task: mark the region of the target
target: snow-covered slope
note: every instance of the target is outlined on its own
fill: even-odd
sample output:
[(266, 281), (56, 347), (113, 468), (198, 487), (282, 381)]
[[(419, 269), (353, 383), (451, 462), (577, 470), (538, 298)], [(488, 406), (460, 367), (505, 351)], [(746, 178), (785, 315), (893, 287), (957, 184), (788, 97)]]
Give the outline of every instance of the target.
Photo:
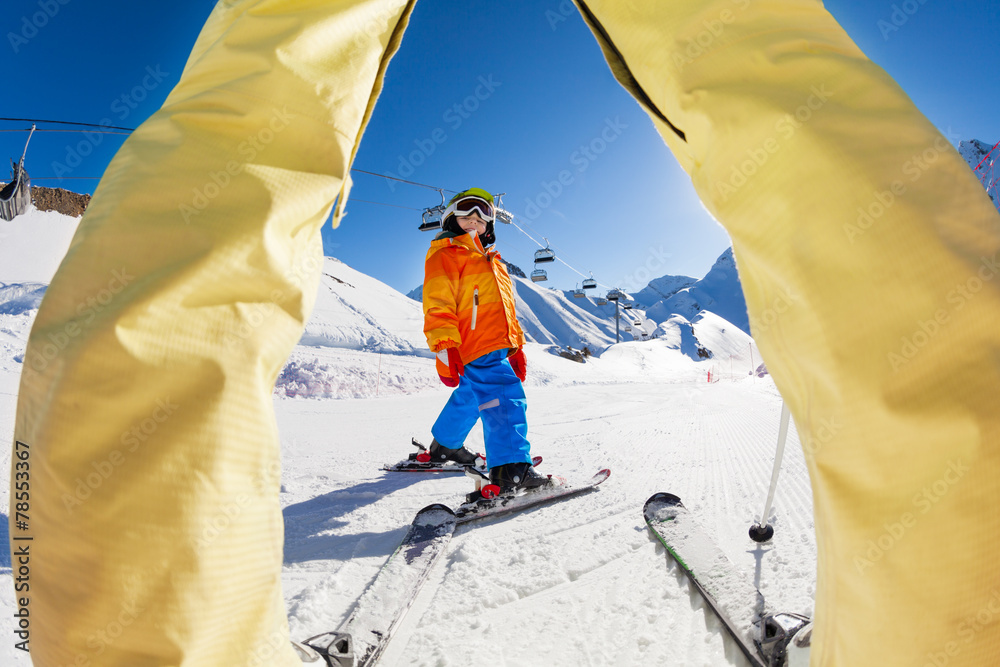
[(519, 321), (529, 341), (547, 345), (580, 349), (587, 347), (596, 353), (615, 342), (614, 305), (598, 306), (592, 297), (573, 298), (569, 292), (543, 287), (524, 278), (512, 277), (516, 295), (516, 305)]
[(0, 219), (0, 283), (49, 283), (68, 249), (79, 220), (53, 211), (39, 211), (32, 206), (28, 211), (11, 221)]
[[(606, 347), (584, 365), (547, 353), (547, 343), (527, 345), (529, 428), (534, 453), (544, 456), (544, 470), (577, 480), (607, 465), (613, 474), (597, 493), (458, 531), (380, 663), (385, 667), (471, 664), (486, 656), (499, 664), (550, 667), (581, 664), (739, 666), (746, 664), (708, 609), (644, 527), (642, 502), (655, 491), (670, 491), (682, 497), (730, 557), (779, 609), (810, 614), (813, 604), (816, 552), (808, 477), (793, 428), (772, 514), (777, 536), (765, 549), (750, 543), (745, 532), (764, 504), (781, 403), (771, 379), (748, 376), (756, 352), (748, 336), (714, 311), (667, 318), (656, 339), (613, 344), (613, 308), (516, 279), (518, 298), (540, 339)], [(457, 505), (470, 483), (460, 476), (425, 476), (383, 473), (380, 464), (405, 458), (411, 436), (429, 440), (429, 428), (449, 394), (425, 355), (420, 304), (335, 260), (327, 258), (315, 312), (279, 381), (274, 400), (282, 447), (282, 493), (286, 533), (283, 582), (293, 636), (300, 638), (337, 627), (395, 548), (416, 510), (434, 501)], [(0, 251), (0, 439), (12, 441), (18, 381), (25, 343), (40, 299), (77, 223), (76, 219), (31, 214), (4, 225)], [(0, 631), (14, 637), (12, 566), (5, 515), (0, 518)], [(8, 507), (10, 450), (0, 448), (0, 511)], [(0, 646), (0, 664), (27, 667), (31, 661), (9, 641)], [(721, 366), (734, 381), (706, 383), (706, 370)], [(695, 361), (694, 343), (713, 350), (710, 361)], [(476, 427), (467, 442), (482, 452), (482, 432)], [(101, 664), (99, 655), (81, 654), (88, 664)]]
[(423, 332), (423, 315), (421, 306), (387, 285), (354, 269), (334, 258), (325, 258), (319, 291), (313, 313), (307, 324), (300, 345), (330, 347), (381, 352), (430, 355)]

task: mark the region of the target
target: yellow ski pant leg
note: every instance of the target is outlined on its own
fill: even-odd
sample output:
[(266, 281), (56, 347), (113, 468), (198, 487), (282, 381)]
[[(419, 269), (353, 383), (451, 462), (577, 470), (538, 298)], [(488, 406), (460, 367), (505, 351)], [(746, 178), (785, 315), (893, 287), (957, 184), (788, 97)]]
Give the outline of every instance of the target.
[(995, 400), (1000, 393), (1000, 218), (965, 162), (884, 71), (870, 62), (819, 3), (813, 0), (697, 0), (655, 1), (576, 0), (618, 80), (639, 100), (690, 177), (704, 203), (731, 235), (754, 334), (771, 373), (791, 409), (803, 441), (813, 487), (819, 556), (812, 665), (821, 667), (978, 666), (997, 663), (1000, 650), (1000, 416)]
[(179, 82), (162, 107), (127, 140), (107, 170), (41, 306), (26, 350), (16, 419), (11, 518), (12, 552), (29, 562), (30, 577), (16, 594), (29, 614), (25, 636), (35, 666), (88, 665), (142, 667), (300, 664), (291, 648), (281, 585), (283, 530), (279, 501), (279, 445), (271, 399), (274, 380), (299, 337), (314, 302), (322, 259), (320, 231), (338, 194), (346, 195), (349, 166), (381, 86), (383, 71), (397, 47), (415, 0), (226, 0), (218, 4), (200, 35)]

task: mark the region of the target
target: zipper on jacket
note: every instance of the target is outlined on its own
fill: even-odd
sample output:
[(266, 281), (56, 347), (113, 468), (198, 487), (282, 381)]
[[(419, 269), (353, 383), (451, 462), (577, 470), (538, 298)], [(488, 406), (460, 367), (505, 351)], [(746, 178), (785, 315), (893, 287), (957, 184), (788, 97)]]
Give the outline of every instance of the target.
[(477, 318), (478, 305), (479, 301), (478, 292), (478, 285), (474, 287), (473, 300), (473, 305), (471, 321), (471, 330), (475, 330), (476, 326)]

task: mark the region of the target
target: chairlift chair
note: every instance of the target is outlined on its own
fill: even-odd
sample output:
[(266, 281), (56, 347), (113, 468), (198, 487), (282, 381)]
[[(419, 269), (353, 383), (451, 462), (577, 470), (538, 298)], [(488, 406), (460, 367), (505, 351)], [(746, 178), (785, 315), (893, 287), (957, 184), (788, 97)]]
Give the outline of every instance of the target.
[(591, 277), (591, 278), (583, 280), (582, 287), (585, 290), (589, 289), (593, 289), (597, 287), (597, 281)]
[(541, 282), (547, 280), (547, 274), (545, 270), (541, 269), (536, 269), (532, 271), (530, 277), (533, 282)]
[(554, 261), (555, 257), (554, 251), (550, 249), (548, 240), (543, 238), (546, 242), (546, 248), (535, 251), (534, 256), (534, 263), (536, 264), (550, 262)]
[(499, 193), (494, 195), (494, 201), (495, 217), (496, 221), (506, 224), (512, 224), (513, 220), (513, 214), (505, 209), (503, 207), (502, 196), (507, 193)]
[(25, 212), (31, 206), (31, 187), (30, 178), (24, 167), (25, 158), (30, 140), (35, 130), (35, 125), (33, 123), (20, 160), (17, 164), (11, 159), (11, 179), (0, 191), (0, 217), (8, 221)]
[(630, 332), (632, 329), (632, 328), (629, 324), (625, 323), (627, 324), (622, 325), (622, 330), (626, 332)]
[(586, 296), (582, 289), (575, 289), (571, 291), (574, 298), (585, 298)]
[(620, 293), (617, 289), (613, 289), (608, 292), (606, 296), (607, 300), (612, 301), (618, 301), (620, 297)]
[(444, 206), (436, 206), (431, 208), (425, 209), (422, 215), (422, 221), (419, 227), (419, 231), (432, 231), (442, 228), (442, 215), (444, 211)]
[(633, 307), (630, 303), (626, 302), (625, 301), (622, 305), (622, 308), (626, 310), (632, 309)]
[(441, 200), (441, 204), (428, 208), (424, 209), (422, 216), (422, 221), (418, 228), (421, 231), (431, 231), (442, 228), (443, 222), (442, 217), (446, 207), (445, 197), (443, 190), (438, 190)]
[(601, 306), (607, 305), (609, 303), (607, 298), (602, 297), (598, 297), (596, 301), (596, 305)]

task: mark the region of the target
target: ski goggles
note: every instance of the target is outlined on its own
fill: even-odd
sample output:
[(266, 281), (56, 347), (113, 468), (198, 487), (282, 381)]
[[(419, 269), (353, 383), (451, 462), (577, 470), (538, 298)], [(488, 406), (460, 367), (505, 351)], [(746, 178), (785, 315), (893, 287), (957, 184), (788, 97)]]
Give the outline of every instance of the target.
[(479, 197), (474, 196), (470, 196), (457, 200), (449, 205), (442, 216), (442, 220), (446, 218), (451, 214), (461, 217), (468, 216), (475, 212), (486, 222), (492, 222), (495, 218), (495, 209), (493, 205)]

